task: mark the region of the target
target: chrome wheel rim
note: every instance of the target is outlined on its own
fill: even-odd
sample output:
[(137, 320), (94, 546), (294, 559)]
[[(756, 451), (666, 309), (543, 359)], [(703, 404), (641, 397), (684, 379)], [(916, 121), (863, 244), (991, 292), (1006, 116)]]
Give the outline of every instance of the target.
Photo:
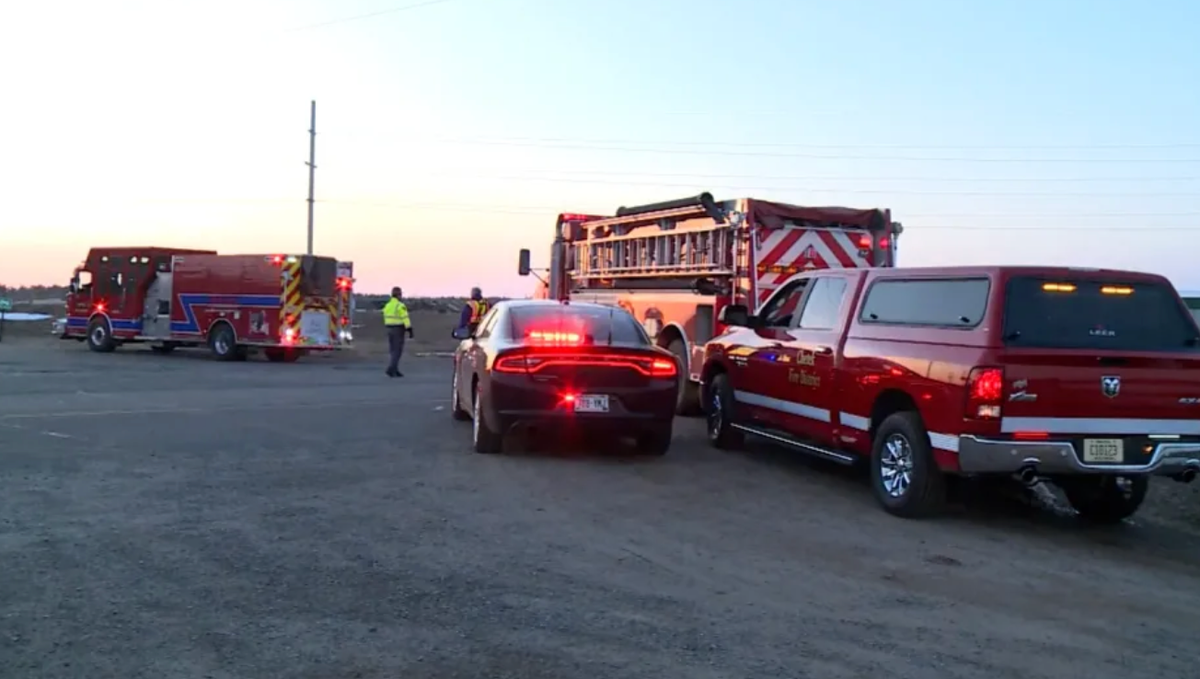
[(103, 344), (106, 338), (106, 331), (102, 325), (98, 325), (92, 329), (91, 337), (93, 344), (98, 345)]
[(478, 444), (480, 433), (480, 425), (481, 413), (480, 398), (477, 390), (473, 402), (473, 441)]
[(720, 435), (723, 425), (723, 404), (720, 393), (714, 389), (709, 415), (709, 437), (715, 439)]
[(904, 496), (911, 484), (913, 467), (913, 452), (909, 441), (903, 436), (899, 434), (892, 434), (884, 441), (880, 463), (880, 482), (885, 492), (892, 498), (899, 498)]
[(229, 349), (229, 342), (223, 333), (215, 339), (214, 344), (217, 353), (223, 355), (227, 353)]

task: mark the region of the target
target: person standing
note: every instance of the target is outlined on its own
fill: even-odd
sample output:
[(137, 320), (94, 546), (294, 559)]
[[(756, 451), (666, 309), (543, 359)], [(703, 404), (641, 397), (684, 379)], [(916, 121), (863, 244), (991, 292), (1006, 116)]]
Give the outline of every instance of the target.
[(481, 290), (478, 286), (471, 289), (471, 296), (465, 304), (461, 313), (459, 326), (467, 328), (470, 333), (474, 333), (483, 317), (489, 309), (488, 302), (483, 298)]
[(399, 371), (398, 364), (402, 356), (406, 339), (414, 337), (409, 314), (407, 307), (402, 300), (402, 288), (394, 287), (391, 292), (391, 297), (383, 307), (383, 318), (388, 340), (389, 352), (389, 362), (387, 367), (386, 374), (391, 377), (403, 377), (403, 373)]

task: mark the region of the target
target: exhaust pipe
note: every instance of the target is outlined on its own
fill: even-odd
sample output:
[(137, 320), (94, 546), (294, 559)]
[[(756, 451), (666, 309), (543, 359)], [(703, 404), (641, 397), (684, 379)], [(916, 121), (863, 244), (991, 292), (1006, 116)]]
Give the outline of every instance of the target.
[(1039, 479), (1036, 468), (1037, 467), (1031, 465), (1021, 468), (1016, 475), (1018, 480), (1027, 487), (1031, 487), (1035, 486), (1039, 483)]

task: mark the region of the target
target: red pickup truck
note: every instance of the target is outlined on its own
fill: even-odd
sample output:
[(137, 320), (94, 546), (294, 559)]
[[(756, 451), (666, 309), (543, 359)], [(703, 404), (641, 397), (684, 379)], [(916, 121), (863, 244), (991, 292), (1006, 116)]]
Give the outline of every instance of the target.
[(1057, 267), (957, 267), (943, 268), (821, 270), (792, 277), (752, 314), (743, 306), (726, 306), (719, 319), (728, 329), (707, 344), (701, 385), (710, 442), (722, 449), (737, 446), (747, 433), (845, 464), (869, 461), (872, 490), (887, 512), (908, 517), (931, 515), (941, 508), (947, 475), (1011, 475), (1031, 486), (1045, 480), (1058, 484), (1081, 517), (1111, 523), (1132, 515), (1144, 499), (1150, 474), (1191, 482), (1200, 470), (1200, 329), (1170, 282), (1161, 276), (1135, 272)]

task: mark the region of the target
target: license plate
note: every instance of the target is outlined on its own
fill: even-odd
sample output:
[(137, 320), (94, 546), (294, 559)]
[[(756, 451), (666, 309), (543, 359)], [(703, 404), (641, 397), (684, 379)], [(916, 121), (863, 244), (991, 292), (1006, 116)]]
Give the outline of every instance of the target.
[(1083, 453), (1084, 463), (1120, 463), (1124, 461), (1123, 439), (1085, 439)]
[(609, 411), (609, 397), (606, 395), (580, 395), (575, 399), (574, 408), (574, 412), (585, 413), (605, 413)]

